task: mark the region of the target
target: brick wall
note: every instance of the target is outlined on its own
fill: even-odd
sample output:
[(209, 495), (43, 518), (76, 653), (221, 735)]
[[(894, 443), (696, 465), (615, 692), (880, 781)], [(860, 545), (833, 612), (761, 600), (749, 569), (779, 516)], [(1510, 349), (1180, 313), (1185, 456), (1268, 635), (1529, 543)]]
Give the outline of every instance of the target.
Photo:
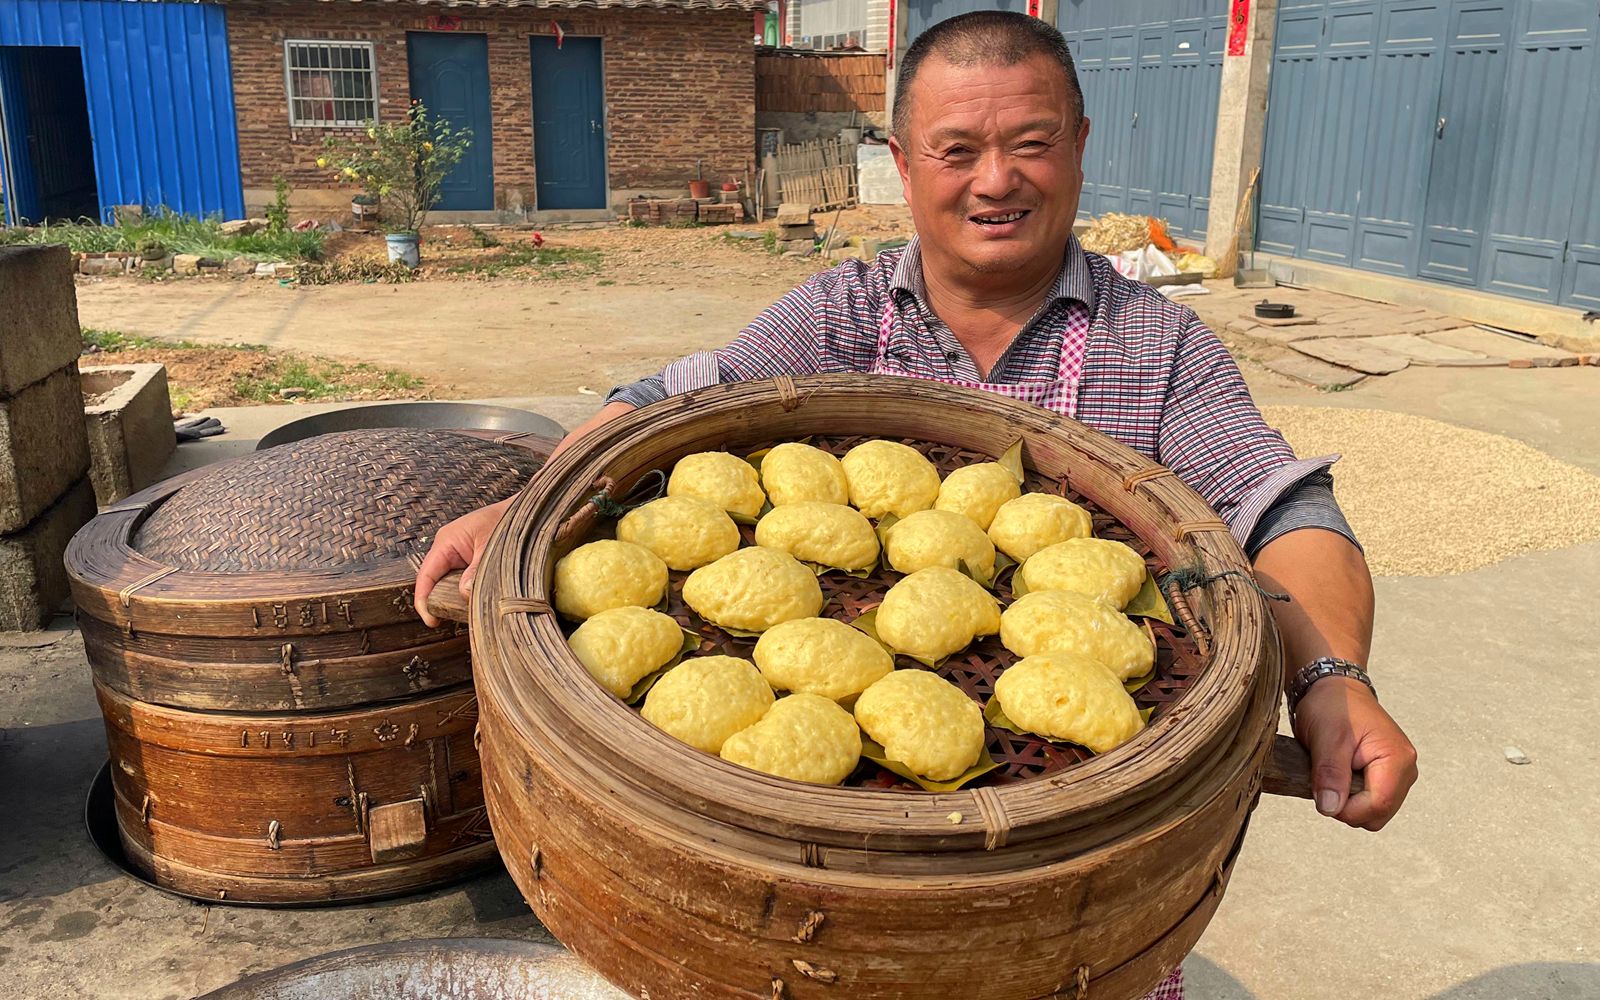
[[(754, 53), (750, 38), (751, 16), (747, 11), (506, 10), (464, 12), (456, 30), (487, 34), (493, 130), (493, 161), (497, 207), (512, 211), (535, 204), (529, 35), (552, 34), (552, 14), (568, 35), (599, 35), (603, 40), (609, 181), (614, 200), (627, 190), (684, 190), (699, 158), (707, 177), (742, 176), (754, 165)], [(315, 162), (328, 128), (290, 128), (285, 86), (283, 40), (290, 38), (373, 41), (382, 119), (393, 119), (409, 104), (406, 32), (433, 27), (439, 8), (401, 3), (377, 5), (313, 0), (236, 0), (226, 5), (243, 181), (246, 192), (270, 190), (275, 174), (283, 174), (300, 192), (340, 187)]]

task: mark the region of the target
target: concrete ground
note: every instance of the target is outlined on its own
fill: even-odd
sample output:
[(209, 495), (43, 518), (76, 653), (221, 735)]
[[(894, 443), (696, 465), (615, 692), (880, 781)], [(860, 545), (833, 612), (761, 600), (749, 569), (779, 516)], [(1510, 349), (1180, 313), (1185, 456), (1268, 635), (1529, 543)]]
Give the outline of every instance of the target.
[[(1203, 1000), (1315, 1000), (1335, 996), (1419, 1000), (1588, 1000), (1600, 996), (1600, 868), (1593, 862), (1600, 845), (1600, 762), (1591, 722), (1600, 711), (1600, 627), (1591, 596), (1600, 590), (1600, 541), (1518, 557), (1453, 577), (1380, 577), (1373, 671), (1382, 696), (1420, 748), (1422, 778), (1403, 813), (1380, 835), (1351, 831), (1317, 815), (1307, 802), (1263, 799), (1225, 901), (1186, 967), (1191, 997)], [(411, 899), (335, 910), (269, 911), (195, 905), (132, 882), (100, 858), (81, 831), (82, 796), (105, 751), (79, 635), (61, 618), (55, 632), (0, 637), (0, 939), (0, 997), (186, 998), (263, 969), (361, 943), (443, 935), (549, 939), (503, 874)], [(1261, 403), (1390, 409), (1505, 435), (1600, 475), (1600, 371), (1411, 368), (1334, 393), (1316, 392), (1251, 360), (1256, 344), (1237, 347)], [(270, 425), (311, 412), (298, 406), (226, 411), (227, 436), (181, 446), (174, 469), (245, 451)], [(570, 427), (599, 405), (598, 398), (540, 384), (521, 390), (550, 393), (526, 403)], [(1505, 748), (1518, 747), (1532, 762), (1509, 764)]]

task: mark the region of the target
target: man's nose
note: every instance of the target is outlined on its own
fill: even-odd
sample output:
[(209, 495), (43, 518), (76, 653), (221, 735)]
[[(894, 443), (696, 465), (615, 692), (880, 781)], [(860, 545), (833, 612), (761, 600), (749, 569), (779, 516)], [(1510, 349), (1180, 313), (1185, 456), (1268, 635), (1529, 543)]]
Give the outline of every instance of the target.
[(972, 195), (993, 200), (1001, 200), (1013, 194), (1018, 187), (1017, 174), (1013, 160), (1004, 150), (992, 149), (985, 152), (978, 160), (970, 188)]

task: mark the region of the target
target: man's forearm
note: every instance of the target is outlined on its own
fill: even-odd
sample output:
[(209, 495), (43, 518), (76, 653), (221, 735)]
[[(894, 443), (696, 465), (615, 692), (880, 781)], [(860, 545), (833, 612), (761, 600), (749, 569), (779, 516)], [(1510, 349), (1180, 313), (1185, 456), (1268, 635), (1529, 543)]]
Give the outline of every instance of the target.
[(1262, 547), (1254, 562), (1257, 579), (1265, 589), (1289, 594), (1290, 602), (1271, 602), (1282, 641), (1288, 678), (1304, 665), (1322, 656), (1334, 656), (1366, 665), (1370, 653), (1374, 611), (1374, 598), (1371, 576), (1362, 552), (1343, 535), (1326, 529), (1308, 528), (1288, 532)]

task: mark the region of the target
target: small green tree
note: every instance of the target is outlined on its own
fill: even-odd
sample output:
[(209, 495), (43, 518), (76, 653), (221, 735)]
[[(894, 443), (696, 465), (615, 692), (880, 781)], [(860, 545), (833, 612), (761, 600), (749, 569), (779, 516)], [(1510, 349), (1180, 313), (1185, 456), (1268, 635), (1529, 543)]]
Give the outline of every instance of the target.
[(273, 203), (265, 208), (268, 232), (279, 233), (287, 231), (289, 215), (288, 200), (291, 189), (289, 182), (282, 174), (273, 177), (275, 195)]
[(319, 168), (333, 168), (335, 178), (343, 183), (358, 184), (381, 200), (383, 218), (389, 233), (417, 233), (422, 227), (429, 211), (439, 200), (442, 181), (460, 161), (471, 142), (471, 130), (452, 128), (448, 122), (430, 117), (424, 105), (414, 99), (401, 122), (369, 122), (364, 139), (339, 136), (326, 137), (324, 155), (317, 160)]

